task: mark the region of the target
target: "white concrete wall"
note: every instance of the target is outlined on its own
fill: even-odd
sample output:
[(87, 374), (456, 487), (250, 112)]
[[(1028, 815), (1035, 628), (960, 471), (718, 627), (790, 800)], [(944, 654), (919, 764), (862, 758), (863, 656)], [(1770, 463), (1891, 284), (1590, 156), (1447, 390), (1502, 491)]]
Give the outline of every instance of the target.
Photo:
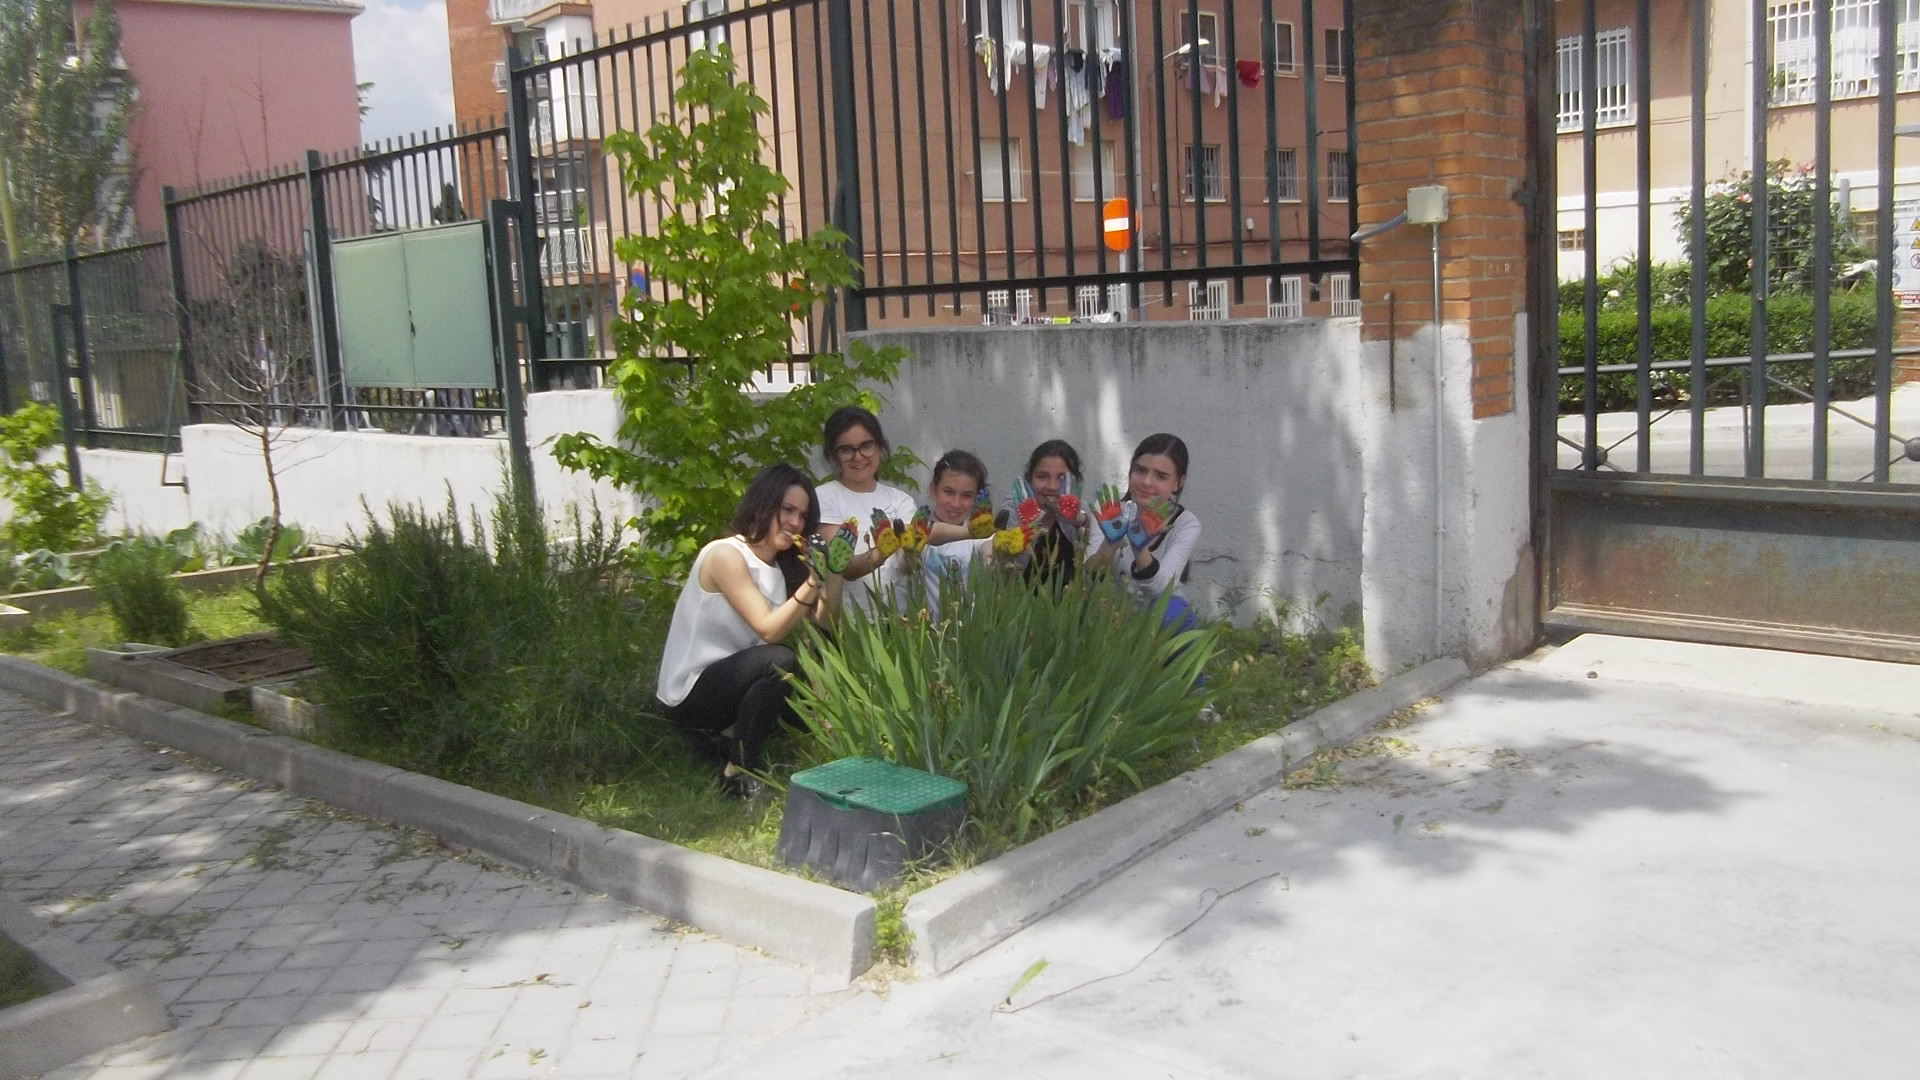
[[(501, 482), (508, 444), (504, 437), (458, 438), (292, 429), (276, 440), (273, 452), (281, 492), (283, 520), (300, 525), (314, 540), (342, 540), (365, 525), (362, 502), (383, 515), (389, 503), (422, 504), (434, 512), (444, 507), (450, 489), (464, 517), (477, 509), (484, 517)], [(133, 532), (161, 533), (196, 521), (213, 533), (231, 535), (267, 514), (270, 505), (259, 444), (237, 428), (220, 423), (183, 428), (181, 453), (172, 455), (115, 450), (81, 450), (82, 477), (103, 487), (114, 499), (104, 526), (108, 533)], [(536, 490), (550, 517), (558, 519), (570, 503), (586, 508), (595, 500), (611, 521), (624, 522), (637, 510), (638, 501), (586, 476), (562, 470), (551, 456), (553, 440), (564, 432), (587, 431), (611, 439), (617, 432), (620, 414), (609, 391), (571, 391), (532, 395), (528, 420)], [(64, 450), (49, 450), (49, 460), (63, 461)]]
[(1387, 344), (1359, 342), (1358, 320), (1311, 319), (1285, 323), (1262, 321), (1048, 328), (989, 328), (868, 334), (870, 342), (903, 344), (912, 354), (881, 415), (890, 437), (930, 461), (950, 447), (970, 448), (986, 461), (996, 489), (1005, 490), (1039, 440), (1063, 436), (1082, 452), (1090, 483), (1122, 482), (1133, 446), (1147, 434), (1166, 430), (1186, 439), (1193, 457), (1185, 500), (1205, 525), (1190, 590), (1195, 600), (1246, 618), (1263, 596), (1289, 607), (1336, 620), (1352, 614), (1362, 618), (1369, 660), (1384, 672), (1448, 653), (1486, 664), (1527, 647), (1533, 638), (1527, 397), (1522, 385), (1511, 415), (1472, 420), (1469, 352), (1464, 338), (1448, 337), (1439, 442), (1435, 443), (1432, 334), (1426, 329), (1396, 347), (1397, 377), (1389, 394)]
[(997, 498), (1010, 488), (1036, 443), (1064, 437), (1082, 453), (1089, 494), (1102, 481), (1124, 485), (1132, 449), (1149, 433), (1172, 432), (1187, 442), (1193, 459), (1183, 500), (1204, 524), (1189, 591), (1195, 602), (1249, 617), (1257, 605), (1279, 602), (1295, 613), (1318, 613), (1338, 622), (1361, 598), (1362, 458), (1351, 405), (1359, 349), (1354, 319), (1022, 328), (970, 328), (870, 333), (870, 343), (904, 345), (911, 355), (880, 414), (890, 439), (930, 463), (949, 448), (970, 449), (986, 462)]

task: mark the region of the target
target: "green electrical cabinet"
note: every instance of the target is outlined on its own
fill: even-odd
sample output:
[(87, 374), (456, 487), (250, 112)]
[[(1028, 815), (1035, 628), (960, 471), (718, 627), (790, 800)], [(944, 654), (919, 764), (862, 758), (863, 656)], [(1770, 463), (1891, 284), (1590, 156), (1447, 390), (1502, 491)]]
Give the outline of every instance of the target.
[(475, 221), (412, 231), (383, 233), (333, 243), (333, 261), (337, 312), (345, 379), (352, 387), (488, 389), (497, 386), (484, 222)]

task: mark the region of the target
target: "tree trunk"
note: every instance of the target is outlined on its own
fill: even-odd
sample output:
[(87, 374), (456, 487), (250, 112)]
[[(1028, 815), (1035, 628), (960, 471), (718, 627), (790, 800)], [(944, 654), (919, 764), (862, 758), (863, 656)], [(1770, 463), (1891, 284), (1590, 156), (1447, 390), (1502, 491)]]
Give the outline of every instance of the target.
[(272, 451), (272, 426), (270, 422), (261, 426), (258, 432), (266, 478), (270, 496), (270, 510), (267, 529), (263, 538), (263, 550), (254, 578), (255, 595), (264, 599), (267, 579), (275, 547), (282, 531), (281, 514), (281, 503)]

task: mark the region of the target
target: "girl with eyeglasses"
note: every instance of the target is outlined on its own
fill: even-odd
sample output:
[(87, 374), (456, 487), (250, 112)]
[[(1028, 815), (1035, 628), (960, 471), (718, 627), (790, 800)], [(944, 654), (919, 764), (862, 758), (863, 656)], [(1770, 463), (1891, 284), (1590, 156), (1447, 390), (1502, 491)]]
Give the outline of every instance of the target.
[(842, 576), (849, 582), (845, 602), (866, 611), (898, 605), (893, 596), (899, 580), (899, 566), (889, 560), (894, 552), (875, 549), (871, 533), (876, 510), (889, 521), (905, 522), (914, 515), (915, 503), (910, 494), (878, 480), (879, 468), (891, 448), (874, 413), (860, 406), (844, 406), (833, 412), (824, 425), (823, 450), (836, 478), (818, 487), (820, 520), (829, 533), (850, 519), (857, 522), (854, 559)]

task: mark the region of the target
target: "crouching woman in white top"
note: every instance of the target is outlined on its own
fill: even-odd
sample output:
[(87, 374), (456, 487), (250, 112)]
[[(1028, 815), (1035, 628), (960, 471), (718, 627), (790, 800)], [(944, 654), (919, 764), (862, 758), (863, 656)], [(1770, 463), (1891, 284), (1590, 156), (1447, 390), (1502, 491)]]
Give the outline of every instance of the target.
[(743, 495), (730, 522), (733, 535), (708, 543), (699, 553), (675, 606), (659, 672), (657, 693), (667, 719), (690, 737), (698, 750), (722, 763), (721, 783), (731, 791), (749, 795), (754, 785), (746, 772), (762, 768), (762, 749), (778, 723), (789, 718), (788, 678), (798, 665), (793, 649), (782, 643), (806, 620), (823, 621), (838, 603), (841, 579), (837, 574), (824, 581), (810, 569), (802, 539), (817, 534), (821, 520), (812, 482), (799, 469), (779, 463), (762, 470)]

